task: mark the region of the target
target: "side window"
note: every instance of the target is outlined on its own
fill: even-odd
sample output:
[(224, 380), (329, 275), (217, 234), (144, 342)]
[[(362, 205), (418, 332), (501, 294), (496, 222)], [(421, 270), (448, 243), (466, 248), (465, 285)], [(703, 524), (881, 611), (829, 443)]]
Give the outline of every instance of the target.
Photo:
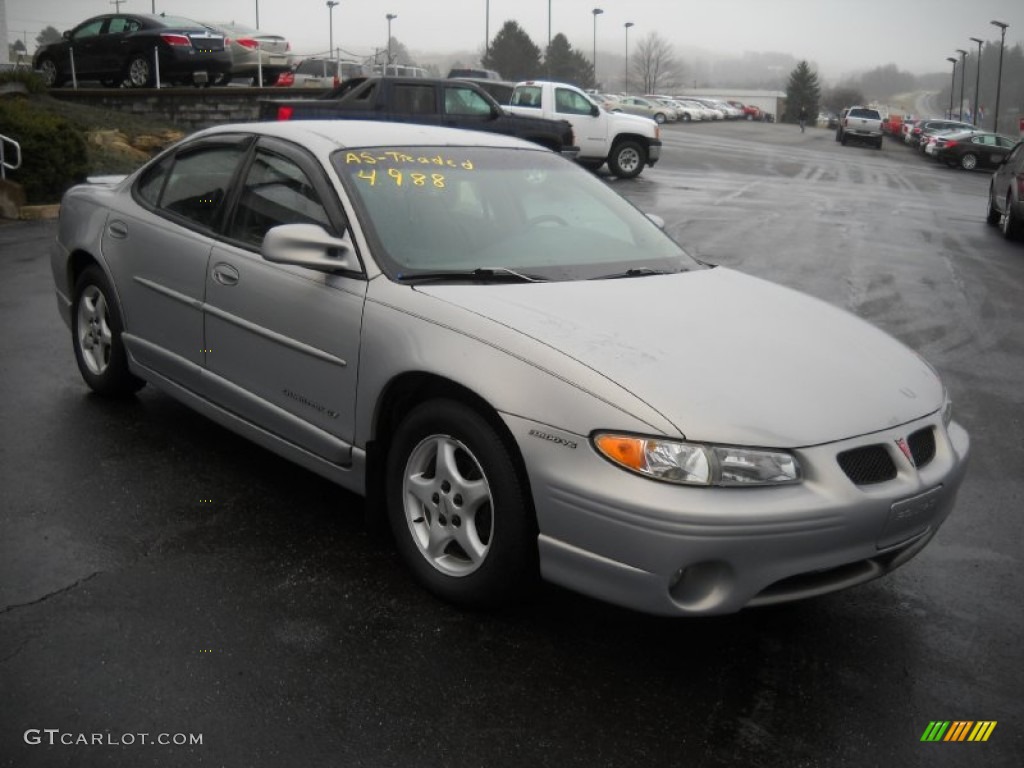
[(591, 110), (591, 103), (575, 91), (562, 88), (556, 88), (556, 111), (560, 113), (567, 114), (589, 115)]
[(363, 102), (367, 102), (372, 101), (376, 92), (377, 84), (376, 82), (372, 82), (356, 92), (352, 94), (350, 98), (354, 101)]
[(135, 31), (130, 28), (134, 22), (132, 20), (122, 17), (112, 17), (107, 29), (107, 34), (119, 34), (132, 31)]
[(512, 106), (517, 106), (537, 108), (541, 108), (541, 88), (538, 86), (521, 86), (515, 91), (512, 101)]
[(83, 26), (74, 31), (71, 37), (75, 40), (79, 40), (93, 37), (99, 35), (105, 19), (100, 19)]
[(223, 207), (226, 194), (235, 171), (245, 151), (243, 145), (211, 146), (176, 157), (159, 200), (159, 208), (183, 217), (203, 226), (212, 227)]
[(326, 210), (313, 185), (302, 169), (286, 158), (259, 148), (247, 172), (240, 198), (227, 234), (234, 239), (258, 247), (269, 229), (280, 224), (301, 223), (318, 224), (329, 232), (333, 230)]
[(445, 87), (445, 110), (447, 114), (487, 116), (491, 114), (491, 104), (472, 89), (460, 87)]
[(435, 93), (433, 86), (429, 86), (406, 84), (394, 84), (393, 89), (393, 107), (395, 112), (410, 114), (436, 114)]
[(145, 202), (153, 207), (157, 206), (173, 161), (173, 156), (168, 156), (156, 165), (150, 168), (138, 182), (136, 188), (137, 195)]

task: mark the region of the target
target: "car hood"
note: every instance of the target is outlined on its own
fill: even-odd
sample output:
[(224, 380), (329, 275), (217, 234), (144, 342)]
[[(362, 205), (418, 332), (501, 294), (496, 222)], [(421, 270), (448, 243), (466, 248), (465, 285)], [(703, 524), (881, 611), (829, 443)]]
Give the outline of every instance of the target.
[[(491, 333), (516, 332), (554, 349), (612, 381), (659, 412), (691, 440), (786, 448), (821, 444), (890, 428), (937, 411), (942, 405), (945, 392), (935, 372), (918, 354), (852, 314), (792, 290), (721, 267), (671, 275), (589, 281), (480, 286), (456, 285), (418, 286), (420, 291), (505, 327)], [(595, 429), (615, 426), (595, 423)]]

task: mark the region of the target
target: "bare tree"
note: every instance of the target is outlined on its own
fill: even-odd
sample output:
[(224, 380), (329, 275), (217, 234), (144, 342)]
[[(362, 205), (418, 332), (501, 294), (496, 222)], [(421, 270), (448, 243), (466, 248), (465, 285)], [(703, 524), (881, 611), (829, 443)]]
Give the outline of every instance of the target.
[(631, 57), (631, 67), (637, 81), (642, 84), (642, 93), (656, 93), (675, 89), (683, 80), (683, 69), (681, 63), (676, 59), (673, 46), (655, 32), (651, 32), (638, 42), (635, 53)]

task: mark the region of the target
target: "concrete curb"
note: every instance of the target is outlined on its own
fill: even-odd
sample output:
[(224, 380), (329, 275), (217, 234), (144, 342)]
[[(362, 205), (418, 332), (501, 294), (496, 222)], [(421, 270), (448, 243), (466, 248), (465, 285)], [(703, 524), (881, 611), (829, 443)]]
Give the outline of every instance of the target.
[(51, 204), (49, 205), (42, 205), (22, 206), (19, 210), (19, 220), (46, 220), (57, 219), (60, 208), (60, 204)]

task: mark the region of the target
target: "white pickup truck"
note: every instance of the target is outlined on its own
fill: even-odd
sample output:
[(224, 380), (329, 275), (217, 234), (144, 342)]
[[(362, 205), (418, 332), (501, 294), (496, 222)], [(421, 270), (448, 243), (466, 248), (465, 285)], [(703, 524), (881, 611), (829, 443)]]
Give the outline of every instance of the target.
[(640, 174), (645, 165), (653, 166), (659, 160), (661, 151), (660, 128), (653, 119), (605, 110), (593, 102), (584, 92), (572, 85), (546, 81), (527, 81), (516, 84), (507, 110), (514, 114), (566, 120), (572, 124), (576, 143), (580, 149), (576, 161), (594, 171), (607, 162), (610, 172), (621, 178), (632, 178)]
[(879, 111), (873, 108), (854, 106), (843, 111), (837, 130), (836, 139), (845, 146), (849, 141), (854, 140), (870, 143), (878, 149), (882, 149), (883, 143), (882, 117)]

